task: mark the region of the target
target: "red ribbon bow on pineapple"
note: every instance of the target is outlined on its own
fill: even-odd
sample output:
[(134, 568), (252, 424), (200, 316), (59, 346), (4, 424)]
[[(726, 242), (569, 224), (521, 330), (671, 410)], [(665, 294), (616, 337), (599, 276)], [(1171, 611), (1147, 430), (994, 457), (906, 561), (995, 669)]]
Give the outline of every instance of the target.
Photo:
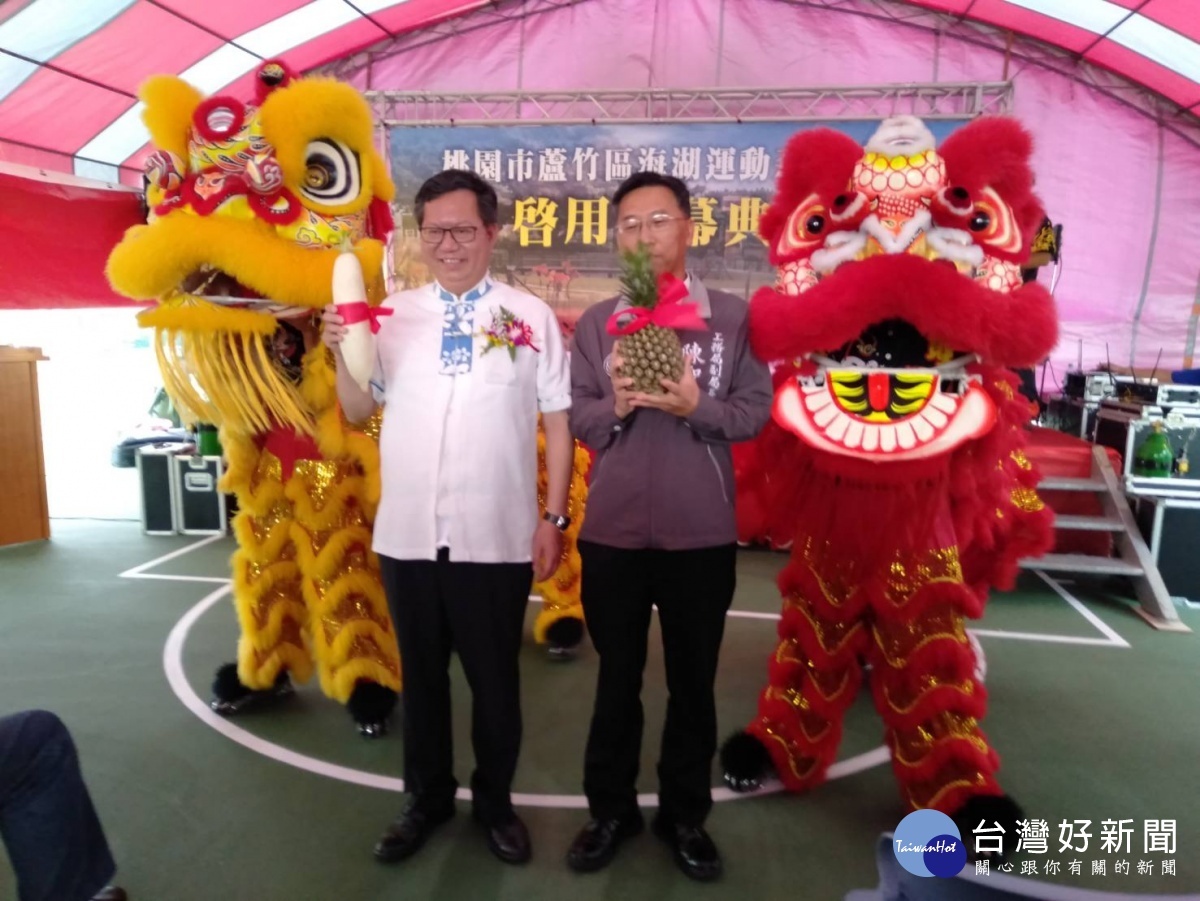
[[(630, 335), (651, 324), (670, 329), (707, 330), (707, 325), (698, 313), (698, 305), (694, 303), (684, 304), (679, 302), (689, 296), (686, 284), (671, 273), (663, 273), (658, 280), (658, 301), (653, 310), (642, 307), (630, 307), (614, 313), (607, 322), (606, 328), (609, 334), (616, 336)], [(632, 317), (623, 327), (619, 321), (627, 317)]]

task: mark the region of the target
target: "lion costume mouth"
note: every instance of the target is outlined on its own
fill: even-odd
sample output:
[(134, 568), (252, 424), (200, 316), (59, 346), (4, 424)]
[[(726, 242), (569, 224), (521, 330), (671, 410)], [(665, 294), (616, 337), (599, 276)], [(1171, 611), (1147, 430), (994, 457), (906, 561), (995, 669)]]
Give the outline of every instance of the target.
[(204, 263), (186, 277), (179, 288), (180, 293), (220, 306), (235, 309), (241, 309), (267, 314), (276, 319), (292, 319), (311, 314), (315, 311), (310, 307), (281, 303), (264, 297), (252, 288), (243, 284), (233, 275), (218, 267)]
[(394, 226), (390, 204), (394, 190), (386, 161), (375, 149), (375, 126), (369, 105), (353, 87), (330, 79), (299, 77), (278, 61), (266, 61), (257, 71), (253, 103), (231, 95), (206, 96), (176, 76), (153, 76), (137, 91), (154, 148), (146, 159), (147, 222), (130, 228), (109, 255), (106, 271), (115, 290), (128, 297), (158, 301), (138, 315), (140, 325), (155, 329), (155, 349), (165, 386), (185, 421), (214, 423), (230, 435), (261, 436), (280, 428), (309, 436), (317, 433), (320, 412), (336, 408), (327, 352), (319, 340), (316, 320), (331, 300), (334, 263), (344, 250), (355, 254), (368, 278), (365, 301), (380, 300), (385, 292), (383, 265), (386, 238)]
[(931, 344), (915, 327), (901, 320), (889, 320), (866, 329), (855, 341), (827, 354), (810, 354), (799, 376), (786, 384), (777, 395), (775, 413), (777, 420), (817, 450), (883, 462), (924, 459), (944, 453), (991, 430), (997, 413), (978, 376), (969, 369), (979, 358)]

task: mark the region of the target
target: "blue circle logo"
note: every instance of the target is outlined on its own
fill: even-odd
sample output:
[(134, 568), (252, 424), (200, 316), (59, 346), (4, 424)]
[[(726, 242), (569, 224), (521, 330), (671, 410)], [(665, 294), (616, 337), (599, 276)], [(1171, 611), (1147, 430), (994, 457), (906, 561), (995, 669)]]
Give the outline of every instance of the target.
[(950, 878), (958, 875), (967, 864), (967, 850), (957, 827), (949, 816), (936, 810), (918, 810), (905, 817), (894, 831), (893, 848), (897, 860), (906, 871), (916, 876)]

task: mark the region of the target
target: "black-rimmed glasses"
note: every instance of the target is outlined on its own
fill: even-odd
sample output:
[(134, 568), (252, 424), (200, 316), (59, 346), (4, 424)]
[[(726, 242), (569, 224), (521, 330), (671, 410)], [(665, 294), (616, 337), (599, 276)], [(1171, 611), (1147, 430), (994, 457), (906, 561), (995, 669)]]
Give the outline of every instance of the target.
[(454, 241), (460, 244), (469, 244), (475, 240), (478, 230), (477, 226), (456, 226), (451, 228), (433, 227), (423, 227), (419, 229), (420, 235), (423, 242), (433, 245), (441, 244), (447, 232), (453, 237)]

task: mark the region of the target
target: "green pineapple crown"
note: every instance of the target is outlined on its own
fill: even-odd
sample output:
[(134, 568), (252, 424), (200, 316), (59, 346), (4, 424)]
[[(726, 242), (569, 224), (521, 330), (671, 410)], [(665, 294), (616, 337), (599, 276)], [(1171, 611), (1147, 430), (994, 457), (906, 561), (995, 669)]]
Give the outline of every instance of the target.
[(658, 289), (657, 278), (653, 270), (649, 248), (644, 244), (639, 244), (637, 250), (626, 252), (622, 255), (622, 275), (621, 279), (622, 293), (632, 307), (654, 309), (658, 300)]

